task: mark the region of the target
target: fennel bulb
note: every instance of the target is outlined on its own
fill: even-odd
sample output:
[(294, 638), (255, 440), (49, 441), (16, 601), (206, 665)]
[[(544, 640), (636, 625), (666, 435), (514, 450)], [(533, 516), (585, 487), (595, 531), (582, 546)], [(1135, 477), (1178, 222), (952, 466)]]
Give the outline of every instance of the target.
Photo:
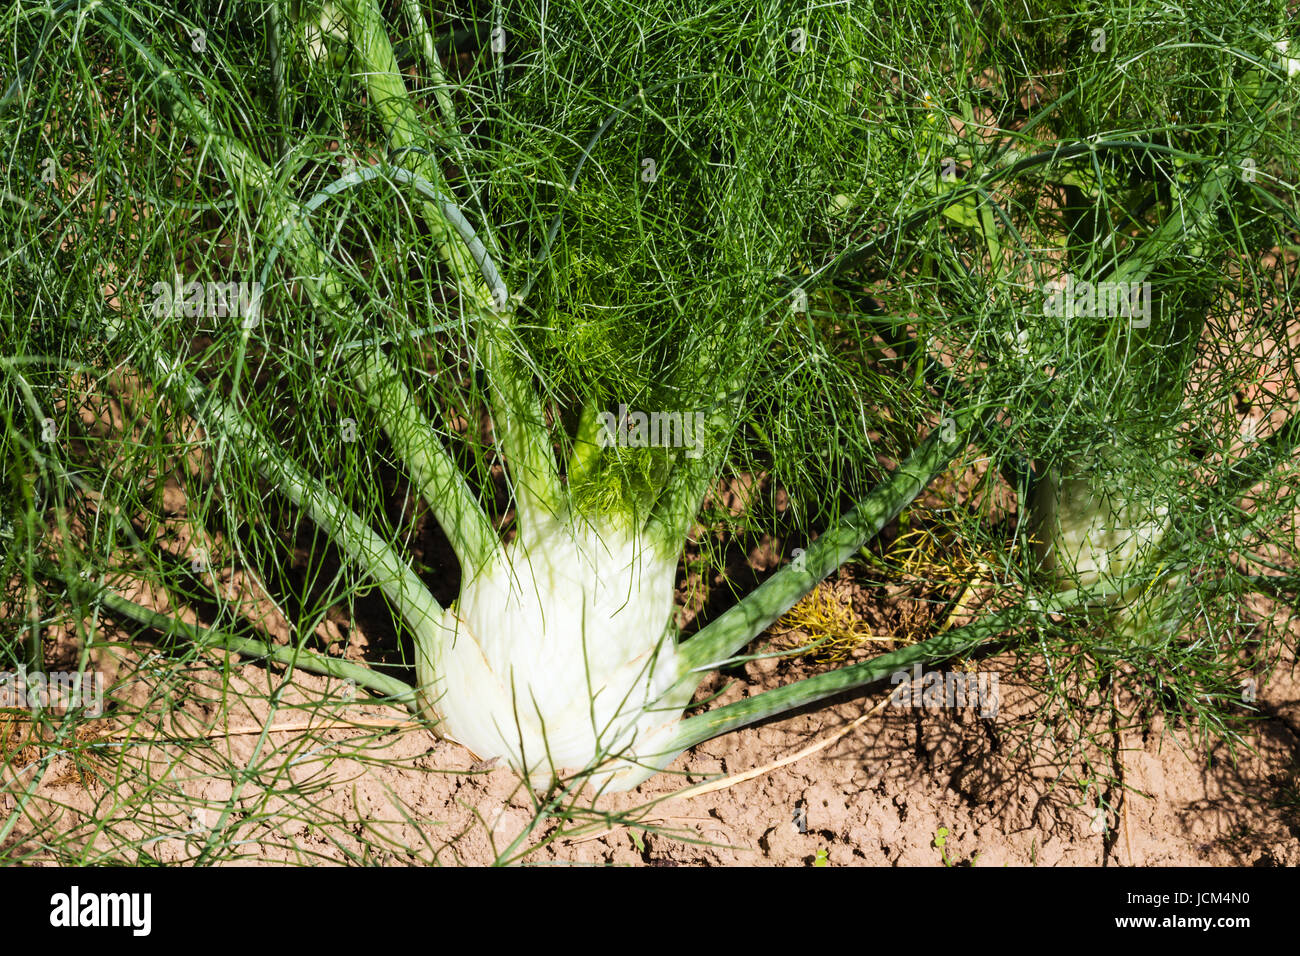
[[(1045, 572), (1056, 592), (1079, 591), (1081, 604), (1113, 606), (1111, 620), (1118, 636), (1148, 644), (1162, 634), (1173, 635), (1186, 613), (1178, 598), (1181, 574), (1161, 578), (1164, 568), (1151, 562), (1171, 524), (1168, 503), (1102, 479), (1099, 472), (1075, 474), (1064, 479), (1057, 468), (1049, 468), (1039, 480), (1030, 498), (1030, 526), (1034, 553), (1041, 571)], [(1125, 585), (1119, 581), (1148, 565), (1149, 579)]]
[(429, 707), (440, 720), (439, 731), (483, 759), (499, 758), (540, 780), (560, 768), (582, 769), (643, 742), (653, 731), (676, 721), (685, 699), (674, 707), (661, 699), (680, 676), (672, 617), (677, 555), (619, 529), (602, 531), (585, 521), (573, 526), (551, 519), (533, 536), (522, 536), (497, 552), (464, 586), (455, 609), (456, 626), (439, 635), (440, 673), (430, 681)]
[(291, 14), (293, 21), (301, 24), (301, 40), (303, 44), (303, 55), (312, 65), (324, 63), (333, 69), (342, 69), (349, 59), (348, 45), (349, 41), (347, 14), (331, 0), (324, 0), (319, 10), (308, 13), (306, 9), (293, 10)]
[(1030, 501), (1031, 527), (1035, 554), (1042, 569), (1052, 575), (1057, 587), (1095, 590), (1100, 584), (1103, 594), (1107, 583), (1132, 569), (1158, 543), (1168, 526), (1168, 507), (1154, 500), (1142, 500), (1129, 489), (1105, 487), (1095, 474), (1079, 474), (1063, 479), (1058, 469), (1050, 467), (1038, 482)]
[(1274, 47), (1280, 56), (1288, 77), (1293, 77), (1300, 73), (1300, 57), (1295, 57), (1289, 55), (1296, 45), (1285, 40), (1280, 40), (1274, 43)]

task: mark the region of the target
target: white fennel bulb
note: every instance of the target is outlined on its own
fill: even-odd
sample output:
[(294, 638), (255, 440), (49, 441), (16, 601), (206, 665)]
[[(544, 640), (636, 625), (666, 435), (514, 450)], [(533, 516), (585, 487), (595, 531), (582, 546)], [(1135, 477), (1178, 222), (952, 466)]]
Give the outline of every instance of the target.
[(1294, 51), (1300, 51), (1300, 45), (1284, 40), (1276, 41), (1274, 45), (1280, 57), (1289, 78), (1300, 74), (1300, 58), (1289, 55)]
[(1099, 597), (1114, 591), (1110, 583), (1135, 567), (1163, 535), (1168, 525), (1168, 506), (1145, 498), (1118, 484), (1110, 487), (1095, 475), (1079, 475), (1063, 479), (1056, 469), (1048, 469), (1037, 483), (1031, 502), (1031, 532), (1040, 568), (1050, 573), (1060, 589), (1078, 588), (1097, 591)]
[[(1110, 486), (1095, 473), (1063, 479), (1053, 468), (1040, 479), (1031, 500), (1031, 532), (1038, 561), (1058, 592), (1081, 590), (1081, 603), (1111, 606), (1111, 623), (1116, 636), (1139, 643), (1148, 643), (1175, 635), (1192, 610), (1181, 584), (1182, 576), (1152, 559), (1171, 523), (1168, 503), (1117, 484)], [(1120, 579), (1132, 575), (1126, 585)]]
[(348, 20), (344, 9), (331, 0), (324, 0), (318, 11), (308, 12), (304, 3), (290, 10), (294, 22), (301, 24), (302, 52), (311, 65), (325, 63), (331, 68), (340, 69), (347, 63), (349, 35)]
[(665, 555), (649, 540), (618, 531), (554, 522), (498, 551), (473, 579), (464, 583), (456, 609), (457, 628), (443, 632), (432, 708), (441, 721), (439, 731), (483, 759), (502, 758), (537, 781), (549, 778), (553, 770), (586, 768), (599, 758), (648, 754), (641, 746), (654, 732), (676, 722), (685, 701), (674, 707), (662, 697), (681, 675), (671, 626), (677, 554)]

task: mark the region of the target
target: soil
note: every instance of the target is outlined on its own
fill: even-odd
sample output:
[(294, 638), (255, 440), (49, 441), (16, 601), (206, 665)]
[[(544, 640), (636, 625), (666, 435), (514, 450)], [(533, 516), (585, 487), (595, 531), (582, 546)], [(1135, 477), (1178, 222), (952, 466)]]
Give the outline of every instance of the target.
[[(0, 796), (0, 819), (6, 818), (35, 773), (40, 778), (23, 817), (0, 854), (42, 860), (277, 863), (483, 864), (524, 854), (525, 861), (631, 865), (1157, 866), (1300, 865), (1300, 681), (1289, 658), (1258, 690), (1258, 719), (1242, 725), (1248, 747), (1200, 746), (1189, 729), (1161, 721), (1127, 730), (1108, 708), (1080, 709), (1094, 716), (1086, 732), (1054, 721), (1010, 654), (984, 658), (974, 667), (999, 675), (999, 705), (992, 715), (975, 706), (938, 709), (894, 705), (888, 685), (704, 743), (636, 791), (599, 798), (598, 810), (633, 814), (612, 827), (590, 811), (535, 826), (532, 798), (508, 769), (473, 767), (470, 754), (374, 702), (350, 701), (344, 682), (299, 672), (286, 686), (270, 726), (294, 728), (261, 735), (270, 711), (268, 691), (284, 677), (224, 654), (209, 654), (201, 667), (136, 671), (152, 648), (142, 640), (126, 653), (134, 678), (114, 693), (159, 722), (137, 721), (133, 732), (110, 720), (89, 723), (83, 737), (113, 736), (106, 751), (63, 749), (41, 764), (51, 749), (0, 723), (0, 740), (13, 750), (3, 774), (21, 778)], [(751, 661), (711, 680), (699, 693), (721, 704), (775, 686), (814, 666), (801, 658)], [(866, 611), (905, 607), (908, 601), (836, 575), (822, 587)], [(813, 754), (745, 779), (735, 779), (828, 740)], [(226, 810), (221, 853), (205, 858), (204, 846)], [(715, 789), (676, 796), (696, 784), (721, 778)], [(40, 849), (59, 833), (60, 856)], [(219, 694), (226, 665), (231, 694)]]

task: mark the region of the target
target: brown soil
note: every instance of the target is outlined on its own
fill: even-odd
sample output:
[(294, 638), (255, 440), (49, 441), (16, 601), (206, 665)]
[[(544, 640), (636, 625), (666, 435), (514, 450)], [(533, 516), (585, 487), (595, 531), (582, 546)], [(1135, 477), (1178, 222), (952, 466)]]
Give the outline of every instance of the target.
[[(636, 792), (600, 798), (599, 810), (630, 811), (641, 826), (607, 825), (590, 815), (542, 824), (507, 852), (534, 817), (530, 798), (509, 770), (470, 768), (471, 756), (380, 705), (344, 702), (342, 682), (299, 673), (283, 695), (271, 726), (294, 728), (262, 736), (274, 672), (230, 659), (228, 710), (219, 700), (223, 655), (211, 654), (212, 669), (162, 672), (123, 685), (116, 694), (160, 721), (126, 733), (110, 719), (90, 723), (80, 737), (114, 737), (107, 756), (64, 750), (40, 767), (49, 745), (26, 738), (16, 724), (0, 725), (0, 741), (11, 754), (0, 804), (2, 820), (37, 773), (41, 779), (4, 851), (35, 861), (57, 858), (38, 847), (57, 833), (73, 859), (178, 862), (201, 860), (206, 837), (229, 809), (220, 860), (267, 863), (485, 864), (544, 842), (526, 860), (639, 865), (812, 865), (822, 851), (827, 865), (1300, 865), (1300, 678), (1287, 663), (1259, 691), (1261, 718), (1244, 731), (1252, 750), (1197, 746), (1187, 728), (1156, 723), (1127, 730), (1104, 706), (1088, 710), (1092, 737), (1046, 713), (1007, 655), (982, 659), (979, 669), (1000, 673), (1000, 708), (989, 718), (974, 708), (907, 709), (885, 703), (890, 687), (726, 736), (698, 747)], [(716, 677), (700, 691), (724, 703), (788, 681), (809, 665), (768, 658)], [(755, 770), (836, 735), (861, 717), (859, 723), (818, 751), (786, 765), (700, 793), (671, 796), (698, 782)], [(870, 608), (900, 601), (833, 578), (829, 587)], [(153, 649), (141, 642), (127, 656), (139, 662)], [(339, 729), (338, 719), (379, 726)]]

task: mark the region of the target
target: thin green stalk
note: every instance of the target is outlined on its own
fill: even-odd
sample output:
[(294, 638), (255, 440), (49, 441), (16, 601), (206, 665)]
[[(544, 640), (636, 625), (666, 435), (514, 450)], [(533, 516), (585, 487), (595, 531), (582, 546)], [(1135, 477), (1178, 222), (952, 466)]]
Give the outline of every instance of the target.
[(0, 846), (6, 840), (37, 790), (44, 777), (45, 772), (51, 762), (62, 753), (60, 746), (70, 733), (75, 733), (76, 721), (66, 719), (61, 721), (56, 735), (36, 767), (36, 772), (22, 794), (17, 798), (15, 806), (0, 829)]
[(701, 742), (770, 717), (870, 684), (916, 663), (931, 663), (967, 654), (1024, 622), (1031, 615), (1027, 608), (1019, 606), (992, 614), (975, 622), (868, 660), (807, 678), (682, 720), (675, 729), (667, 752), (679, 753)]
[[(361, 171), (300, 207), (282, 196), (268, 168), (237, 137), (214, 134), (211, 116), (179, 87), (135, 36), (110, 18), (128, 44), (165, 80), (166, 97), (176, 108), (176, 113), (192, 125), (192, 131), (214, 137), (227, 168), (235, 178), (264, 197), (264, 217), (283, 224), (268, 257), (263, 280), (283, 245), (288, 245), (300, 274), (316, 277), (307, 284), (310, 296), (322, 310), (346, 313), (350, 307), (342, 281), (309, 232), (307, 215), (329, 196), (353, 182), (365, 182), (380, 171)], [(435, 479), (433, 484), (422, 484), (426, 501), (451, 539), (467, 549), (456, 554), (470, 566), (477, 566), (488, 552), (489, 545), (483, 530), (489, 522), (468, 491), (450, 497), (443, 492), (455, 487)], [(387, 426), (404, 421), (401, 435), (389, 434), (398, 448), (417, 452), (419, 460), (406, 462), (417, 474), (431, 476), (455, 474), (457, 468), (444, 448), (432, 438), (415, 443), (414, 404), (403, 404), (404, 414), (399, 420), (394, 409), (385, 409), (368, 393), (367, 400), (381, 412)], [(469, 256), (476, 275), (481, 266), (490, 280), (496, 269), (471, 233), (455, 246)], [(243, 352), (252, 323), (245, 323), (234, 375), (236, 400)], [(439, 209), (438, 222), (469, 229), (462, 216), (452, 221), (446, 209)], [(381, 381), (364, 373), (357, 383), (365, 394), (365, 385)], [(353, 364), (353, 368), (363, 370), (369, 366)]]
[[(34, 589), (29, 584), (23, 594), (26, 622), (26, 635), (23, 642), (23, 663), (29, 673), (44, 674), (44, 648), (42, 636), (41, 616)], [(43, 415), (40, 404), (25, 376), (9, 362), (9, 372), (35, 421), (40, 421)], [(36, 536), (36, 522), (33, 508), (26, 506), (23, 510), (21, 535), (25, 542), (31, 542)], [(23, 547), (22, 558), (25, 564), (22, 581), (29, 582), (33, 580), (34, 553), (32, 547)], [(34, 501), (35, 490), (24, 474), (19, 473), (17, 478), (23, 503)], [(27, 451), (43, 473), (47, 467), (47, 458), (32, 445)], [(62, 471), (61, 464), (55, 459), (55, 467)]]
[(601, 426), (596, 406), (593, 402), (587, 402), (583, 406), (572, 450), (567, 461), (567, 484), (572, 495), (572, 489), (582, 485), (594, 475), (598, 466), (602, 450), (600, 443), (600, 432)]
[(306, 509), (312, 520), (330, 535), (331, 539), (375, 581), (416, 634), (417, 642), (431, 651), (440, 645), (438, 630), (451, 626), (450, 619), (417, 576), (396, 550), (345, 504), (264, 437), (257, 428), (217, 395), (204, 391), (178, 363), (159, 357), (153, 358), (161, 387), (167, 388), (169, 383), (178, 389), (195, 415), (213, 433), (230, 435), (246, 459), (251, 462), (293, 502)]
[[(1215, 226), (1212, 220), (1220, 203), (1228, 193), (1231, 181), (1240, 178), (1242, 159), (1251, 155), (1262, 136), (1262, 127), (1284, 86), (1277, 78), (1258, 79), (1258, 90), (1248, 108), (1240, 111), (1230, 147), (1222, 151), (1220, 164), (1211, 169), (1192, 192), (1107, 278), (1117, 282), (1141, 282), (1164, 259)], [(1089, 276), (1096, 258), (1094, 253), (1082, 271)]]
[[(441, 256), (452, 269), (459, 292), (471, 303), (471, 312), (493, 316), (498, 320), (480, 327), (486, 341), (482, 350), (488, 374), (494, 431), (511, 469), (521, 528), (536, 528), (562, 515), (564, 501), (557, 466), (540, 400), (533, 389), (531, 372), (513, 352), (510, 332), (512, 309), (508, 294), (489, 289), (481, 280), (467, 249), (458, 241), (439, 209), (432, 208), (429, 216)], [(380, 13), (373, 0), (348, 0), (345, 6), (349, 19), (349, 28), (363, 72), (370, 101), (380, 116), (388, 136), (390, 152), (404, 151), (404, 156), (418, 157), (413, 169), (443, 192), (448, 190), (434, 157), (418, 147), (430, 144), (404, 83)]]
[[(538, 447), (529, 434), (545, 438), (544, 430), (517, 428), (515, 424), (531, 416), (525, 409), (532, 406), (540, 417), (540, 407), (529, 385), (533, 372), (505, 345), (508, 330), (502, 327), (501, 313), (490, 307), (477, 313), (478, 325), (489, 339), (488, 351), (495, 356), (501, 348), (505, 358), (487, 359), (489, 374), (490, 399), (496, 430), (503, 433), (507, 457), (514, 473), (514, 484), (522, 525), (533, 529), (562, 516), (564, 499), (560, 488), (556, 460), (549, 448)], [(261, 275), (265, 281), (287, 237), (303, 227), (307, 217), (329, 199), (363, 183), (385, 176), (413, 186), (425, 199), (425, 204), (455, 231), (481, 280), (499, 302), (508, 298), (504, 282), (489, 250), (460, 210), (434, 183), (405, 168), (383, 164), (366, 167), (344, 175), (308, 200), (273, 243)], [(437, 514), (442, 505), (440, 499), (426, 498)], [(525, 435), (519, 442), (510, 442), (509, 435)]]
[(265, 659), (320, 675), (352, 680), (358, 685), (417, 711), (415, 688), (400, 680), (355, 663), (322, 655), (296, 647), (279, 646), (262, 641), (230, 634), (221, 629), (191, 625), (166, 614), (141, 606), (106, 588), (96, 594), (95, 600), (116, 616), (130, 620), (168, 636), (176, 636), (202, 647), (219, 648), (251, 659)]
[(452, 144), (459, 147), (460, 139), (459, 125), (449, 91), (450, 85), (443, 70), (436, 48), (433, 37), (418, 0), (402, 0), (403, 11), (410, 25), (413, 41), (417, 44), (427, 72), (434, 85), (434, 95), (442, 115), (444, 130)]
[(711, 670), (771, 625), (827, 576), (840, 567), (920, 494), (964, 446), (973, 415), (968, 412), (954, 416), (953, 422), (934, 430), (884, 484), (875, 490), (846, 515), (840, 525), (809, 544), (798, 566), (793, 564), (783, 568), (739, 602), (681, 645), (678, 649), (684, 672)]
[(717, 394), (714, 409), (707, 415), (703, 438), (705, 446), (702, 456), (694, 461), (682, 456), (676, 461), (651, 511), (647, 524), (668, 540), (680, 541), (685, 538), (701, 508), (710, 488), (717, 479), (727, 452), (727, 444), (734, 423), (740, 419), (739, 411), (744, 399), (744, 392), (738, 387), (743, 381), (743, 374), (736, 374)]
[(282, 161), (289, 154), (288, 135), (290, 117), (286, 92), (286, 72), (284, 58), (283, 35), (283, 17), (280, 10), (280, 0), (272, 0), (268, 10), (269, 24), (269, 38), (272, 66), (271, 71), (275, 98), (278, 129), (276, 135), (279, 154)]
[(355, 379), (426, 500), (431, 504), (462, 566), (462, 575), (474, 577), (500, 545), (497, 535), (466, 480), (429, 425), (414, 398), (382, 351), (376, 348), (359, 351), (355, 363)]
[(1068, 144), (1060, 143), (1006, 165), (991, 169), (978, 179), (945, 192), (891, 223), (863, 243), (846, 249), (814, 273), (814, 277), (804, 277), (809, 288), (814, 281), (826, 282), (863, 263), (871, 253), (882, 247), (897, 246), (899, 239), (920, 225), (927, 223), (946, 210), (970, 199), (978, 200), (982, 194), (988, 195), (999, 182), (1013, 181), (1022, 173), (1038, 167), (1055, 165), (1108, 150), (1153, 153), (1192, 159), (1200, 158), (1185, 151), (1161, 144), (1132, 139), (1105, 139), (1092, 142)]
[[(415, 158), (413, 170), (432, 182), (440, 192), (449, 192), (439, 165), (422, 147), (432, 145), (411, 101), (391, 44), (388, 39), (382, 15), (373, 0), (345, 0), (343, 5), (349, 32), (371, 105), (378, 114), (388, 138), (388, 152)], [(484, 308), (493, 303), (490, 290), (484, 288), (471, 261), (447, 223), (436, 213), (428, 219), (442, 259), (452, 268), (456, 284), (462, 293)]]

